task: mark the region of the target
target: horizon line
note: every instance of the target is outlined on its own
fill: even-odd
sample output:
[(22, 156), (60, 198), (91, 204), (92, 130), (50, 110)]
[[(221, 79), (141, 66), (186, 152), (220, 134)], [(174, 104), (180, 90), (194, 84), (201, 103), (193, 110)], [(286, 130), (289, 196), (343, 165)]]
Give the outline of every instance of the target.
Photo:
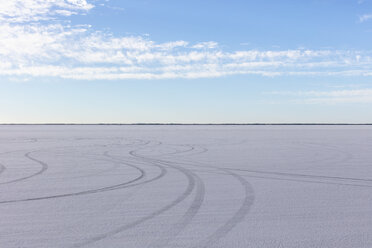
[(315, 123), (0, 123), (1, 126), (9, 125), (7, 126), (16, 125), (118, 125), (116, 126), (123, 125), (129, 126), (134, 125), (132, 126), (139, 125), (208, 125), (213, 126), (213, 125), (217, 126), (226, 125), (239, 125), (244, 126), (244, 125), (248, 126), (259, 125), (372, 125), (372, 123), (319, 123), (313, 122)]

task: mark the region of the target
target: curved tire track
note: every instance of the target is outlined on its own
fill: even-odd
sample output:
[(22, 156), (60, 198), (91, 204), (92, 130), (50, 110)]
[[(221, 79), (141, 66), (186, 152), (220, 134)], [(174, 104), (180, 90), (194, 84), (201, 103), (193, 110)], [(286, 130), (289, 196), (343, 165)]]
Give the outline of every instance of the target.
[(0, 174), (2, 174), (6, 169), (6, 167), (2, 164), (0, 164)]
[[(195, 174), (184, 168), (170, 165), (164, 163), (164, 164), (181, 172), (187, 178), (188, 182), (187, 189), (174, 200), (168, 204), (146, 216), (143, 217), (137, 220), (117, 228), (109, 232), (90, 238), (86, 241), (77, 244), (71, 247), (76, 248), (83, 247), (102, 240), (122, 232), (133, 228), (149, 220), (154, 218), (171, 209), (186, 199), (193, 191), (196, 186), (197, 190), (196, 196), (192, 204), (188, 210), (183, 217), (183, 219), (179, 225), (178, 228), (174, 234), (176, 235), (183, 230), (186, 226), (197, 213), (203, 201), (204, 197), (204, 185), (201, 185), (195, 177)], [(129, 154), (136, 158), (154, 165), (161, 166), (163, 161), (158, 160), (141, 156), (136, 153), (139, 150), (134, 150), (129, 152)], [(173, 236), (166, 240), (165, 241), (167, 244)], [(161, 145), (160, 141), (156, 146)]]
[[(220, 170), (236, 179), (241, 185), (244, 191), (244, 198), (242, 203), (238, 210), (234, 213), (232, 217), (229, 219), (205, 240), (195, 247), (201, 247), (205, 248), (212, 247), (222, 238), (226, 236), (233, 228), (243, 221), (245, 217), (249, 212), (254, 202), (255, 196), (254, 190), (252, 186), (245, 178), (240, 175), (230, 171), (227, 169), (214, 166), (200, 165), (196, 165), (188, 164), (193, 166), (210, 168)], [(207, 148), (203, 148), (202, 151), (207, 153), (208, 149)]]
[[(195, 180), (196, 184), (196, 191), (195, 196), (190, 206), (179, 221), (172, 226), (166, 234), (166, 238), (164, 238), (153, 244), (152, 243), (152, 247), (156, 247), (161, 248), (166, 247), (169, 243), (172, 240), (176, 237), (190, 224), (192, 220), (196, 215), (201, 207), (204, 200), (205, 194), (205, 187), (204, 183), (199, 176), (194, 173), (186, 170), (191, 173)], [(171, 162), (163, 161), (161, 162), (165, 164), (169, 164)], [(180, 169), (185, 170), (184, 168), (180, 167)]]
[[(72, 193), (60, 194), (48, 196), (30, 198), (14, 200), (2, 201), (1, 200), (0, 204), (11, 203), (20, 202), (24, 202), (42, 200), (61, 198), (66, 197), (79, 196), (89, 194), (97, 193), (114, 190), (131, 187), (140, 185), (141, 184), (148, 183), (158, 179), (162, 177), (166, 174), (166, 171), (162, 168), (158, 167), (161, 169), (161, 173), (157, 176), (156, 177), (139, 183), (133, 184), (135, 182), (145, 177), (146, 173), (144, 170), (134, 165), (133, 165), (126, 163), (125, 165), (132, 167), (136, 169), (140, 172), (140, 175), (133, 179), (122, 183), (109, 186), (100, 188), (77, 192)], [(40, 161), (35, 159), (35, 161), (38, 161), (42, 163), (44, 163)]]
[(239, 175), (231, 172), (227, 170), (223, 170), (228, 174), (238, 180), (242, 186), (244, 190), (244, 198), (242, 204), (232, 217), (219, 228), (202, 243), (203, 244), (196, 247), (204, 247), (202, 248), (212, 247), (222, 238), (228, 234), (234, 227), (244, 220), (254, 202), (255, 197), (254, 196), (254, 191), (251, 185), (246, 179)]
[[(237, 225), (244, 220), (244, 217), (249, 213), (250, 209), (254, 202), (254, 192), (253, 188), (249, 182), (243, 177), (226, 169), (213, 166), (201, 166), (220, 170), (233, 177), (242, 185), (244, 192), (244, 198), (242, 203), (238, 210), (234, 214), (234, 215), (203, 242), (196, 247), (202, 247), (206, 248), (209, 247), (213, 247), (219, 240), (225, 236)], [(177, 236), (186, 226), (190, 222), (193, 217), (188, 217), (184, 218), (187, 220), (182, 220), (181, 222), (177, 223), (175, 227), (180, 226), (174, 230), (173, 237)], [(163, 243), (159, 244), (163, 246), (153, 246), (156, 247), (164, 247), (168, 244), (172, 237), (170, 237)], [(161, 162), (167, 164), (171, 163), (178, 164), (177, 162), (172, 162), (152, 159), (150, 160)], [(207, 152), (209, 150), (206, 148), (202, 148), (201, 153)], [(196, 149), (192, 145), (193, 149), (188, 150), (190, 151)], [(178, 153), (173, 153), (170, 155), (174, 155)], [(192, 165), (190, 164), (183, 164), (184, 165)]]
[(37, 163), (37, 164), (41, 165), (41, 166), (40, 170), (35, 173), (28, 176), (27, 176), (20, 178), (5, 182), (0, 183), (0, 185), (8, 184), (17, 182), (26, 180), (36, 176), (40, 175), (45, 172), (48, 168), (48, 164), (41, 161), (30, 156), (31, 153), (33, 153), (33, 152), (29, 152), (25, 154), (24, 155), (24, 156), (32, 161)]

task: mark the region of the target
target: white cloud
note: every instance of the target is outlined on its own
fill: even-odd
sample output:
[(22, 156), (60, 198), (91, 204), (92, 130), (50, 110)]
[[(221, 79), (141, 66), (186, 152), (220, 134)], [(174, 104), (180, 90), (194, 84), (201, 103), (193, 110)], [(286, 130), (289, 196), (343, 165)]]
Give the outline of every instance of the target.
[(359, 16), (359, 22), (361, 22), (361, 23), (369, 20), (372, 19), (372, 14), (366, 14)]
[(201, 42), (196, 44), (192, 46), (192, 48), (199, 49), (211, 49), (216, 48), (218, 47), (218, 43), (213, 41), (208, 41), (210, 42)]
[(95, 30), (88, 25), (72, 26), (57, 20), (58, 16), (69, 16), (74, 14), (85, 13), (94, 7), (92, 3), (85, 0), (0, 0), (0, 76), (15, 77), (55, 77), (90, 80), (99, 79), (150, 79), (219, 77), (228, 75), (247, 74), (267, 76), (271, 77), (283, 75), (298, 76), (320, 75), (325, 76), (372, 76), (372, 52), (364, 51), (310, 50), (303, 49), (281, 50), (256, 50), (226, 51), (220, 48), (217, 42), (210, 41), (193, 44), (182, 40), (159, 43), (151, 40), (147, 35), (141, 36), (116, 36), (111, 33)]
[(33, 21), (48, 20), (52, 18), (56, 15), (68, 15), (76, 14), (87, 11), (94, 7), (91, 3), (90, 5), (86, 0), (0, 0), (0, 21), (7, 22), (19, 23)]

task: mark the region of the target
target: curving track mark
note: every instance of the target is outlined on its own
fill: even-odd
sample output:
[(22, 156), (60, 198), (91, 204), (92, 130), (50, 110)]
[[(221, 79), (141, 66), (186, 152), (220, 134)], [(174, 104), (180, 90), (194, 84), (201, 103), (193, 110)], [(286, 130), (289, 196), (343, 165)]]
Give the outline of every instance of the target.
[[(158, 216), (174, 207), (186, 199), (193, 191), (196, 186), (197, 190), (196, 195), (191, 205), (188, 210), (184, 215), (180, 223), (178, 223), (173, 235), (164, 240), (165, 243), (168, 243), (173, 237), (177, 235), (189, 224), (200, 208), (204, 199), (205, 190), (204, 189), (204, 185), (200, 179), (196, 175), (190, 171), (181, 167), (170, 165), (163, 161), (155, 159), (145, 157), (137, 155), (137, 149), (129, 152), (130, 155), (145, 162), (147, 162), (157, 166), (166, 165), (179, 171), (187, 177), (188, 183), (187, 187), (183, 193), (170, 203), (154, 212), (137, 220), (122, 226), (109, 232), (93, 237), (84, 242), (82, 242), (73, 246), (74, 248), (83, 247), (102, 240), (119, 233), (135, 227), (138, 225), (143, 223)], [(154, 146), (162, 145), (160, 142)]]
[(197, 185), (196, 193), (193, 201), (191, 205), (183, 216), (182, 219), (171, 228), (167, 238), (162, 240), (156, 247), (162, 248), (168, 245), (169, 242), (176, 237), (188, 226), (199, 211), (201, 207), (204, 200), (205, 194), (205, 187), (203, 182), (199, 177), (194, 174), (196, 179)]
[(42, 200), (53, 199), (67, 197), (78, 196), (83, 195), (103, 192), (107, 191), (114, 190), (131, 187), (140, 185), (141, 184), (148, 183), (158, 179), (162, 177), (166, 174), (166, 171), (161, 168), (161, 172), (157, 177), (135, 184), (132, 183), (135, 182), (145, 177), (145, 171), (138, 167), (137, 166), (126, 163), (125, 165), (132, 167), (136, 169), (140, 172), (140, 175), (133, 179), (122, 183), (109, 186), (96, 189), (94, 189), (83, 191), (71, 193), (62, 194), (47, 196), (30, 198), (22, 199), (15, 200), (1, 201), (0, 204), (11, 203), (20, 202), (24, 202)]
[(5, 182), (0, 183), (0, 185), (12, 183), (21, 181), (26, 180), (33, 177), (37, 176), (45, 172), (48, 168), (48, 164), (32, 157), (29, 155), (33, 152), (29, 152), (24, 155), (24, 156), (29, 159), (41, 165), (41, 169), (35, 173), (25, 177), (20, 178)]
[(227, 170), (223, 170), (228, 174), (238, 180), (242, 186), (244, 190), (244, 197), (243, 202), (240, 207), (235, 213), (224, 225), (219, 228), (211, 235), (207, 239), (203, 244), (196, 247), (204, 247), (202, 248), (212, 247), (222, 238), (228, 234), (234, 227), (244, 220), (244, 218), (248, 213), (250, 209), (254, 202), (254, 192), (252, 187), (248, 181), (241, 176), (237, 174), (231, 172)]
[(186, 154), (190, 156), (191, 155), (195, 155), (204, 153), (208, 152), (208, 149), (203, 147), (199, 147), (190, 145), (187, 146), (191, 146), (193, 147), (193, 151), (195, 152), (188, 154)]
[[(212, 166), (201, 166), (203, 167), (207, 167), (220, 170), (229, 175), (237, 179), (242, 186), (244, 190), (244, 197), (243, 202), (240, 207), (235, 213), (224, 225), (219, 228), (211, 235), (201, 244), (196, 247), (213, 247), (219, 240), (225, 236), (237, 225), (244, 220), (244, 218), (248, 213), (250, 209), (254, 202), (254, 192), (253, 188), (249, 182), (243, 177), (226, 169)], [(180, 227), (175, 229), (173, 238), (180, 233), (184, 228), (191, 220), (192, 218), (185, 221), (182, 221), (179, 223)], [(164, 243), (159, 243), (163, 246), (153, 246), (156, 247), (165, 247), (169, 243), (170, 239), (166, 239)], [(166, 161), (152, 159), (153, 161), (157, 161), (165, 163), (173, 163), (171, 162), (164, 162)], [(200, 152), (203, 153), (209, 150), (206, 148), (202, 148)], [(178, 153), (171, 153), (172, 156)], [(185, 165), (191, 165), (189, 164), (182, 164)], [(177, 162), (173, 164), (178, 164)]]
[(331, 185), (346, 186), (357, 187), (368, 188), (372, 188), (372, 185), (357, 184), (345, 183), (330, 182), (324, 181), (317, 181), (298, 179), (280, 178), (267, 176), (263, 176), (245, 175), (241, 175), (246, 177), (263, 179), (276, 180), (283, 181), (296, 182), (307, 183), (320, 184)]
[[(272, 180), (285, 181), (293, 182), (310, 183), (316, 184), (335, 185), (346, 186), (359, 187), (372, 188), (372, 185), (361, 184), (341, 183), (326, 181), (321, 181), (309, 180), (290, 178), (279, 177), (269, 176), (259, 176), (243, 174), (238, 174), (241, 176), (253, 178), (264, 179)], [(222, 175), (226, 175), (226, 173), (222, 172), (217, 172), (206, 170), (192, 170), (200, 173), (211, 174)]]
[[(191, 147), (191, 149), (181, 152), (181, 156), (188, 155), (188, 156), (200, 154), (204, 153), (208, 151), (208, 149), (202, 147), (198, 147), (193, 145), (180, 145), (182, 146)], [(174, 153), (176, 154), (171, 154), (174, 155), (178, 155), (178, 153)], [(184, 154), (185, 153), (187, 154)]]
[[(186, 147), (190, 147), (189, 149), (183, 150), (179, 150), (175, 149), (175, 152), (172, 152), (159, 155), (157, 157), (173, 156), (177, 155), (179, 156), (183, 156), (188, 155), (188, 156), (205, 153), (206, 151), (207, 153), (208, 149), (204, 148), (197, 147), (198, 146), (188, 145), (178, 145), (177, 146)], [(198, 150), (197, 148), (198, 148), (200, 149)]]
[(189, 152), (194, 150), (194, 147), (186, 145), (178, 145), (176, 146), (187, 147), (191, 147), (185, 150), (180, 150), (174, 149), (175, 151), (173, 152), (163, 153), (159, 155), (155, 156), (158, 157), (163, 157), (173, 155), (177, 155), (182, 154), (182, 155), (186, 153), (186, 154), (189, 153)]
[(192, 192), (195, 186), (195, 180), (192, 175), (191, 173), (187, 172), (185, 173), (184, 173), (188, 180), (188, 184), (187, 187), (183, 193), (170, 203), (154, 212), (137, 220), (117, 228), (111, 231), (91, 238), (81, 243), (77, 244), (73, 246), (74, 248), (83, 247), (107, 238), (114, 235), (129, 229), (136, 227), (136, 226), (156, 217), (160, 215), (185, 200)]
[(2, 164), (0, 164), (0, 174), (4, 172), (6, 169), (6, 167)]
[[(125, 165), (131, 166), (128, 161), (129, 160), (126, 161), (122, 158), (118, 158), (114, 156), (108, 155), (109, 151), (107, 151), (103, 153), (103, 156), (108, 157), (110, 160), (103, 159), (95, 157), (97, 155), (93, 154), (86, 154), (85, 157), (90, 159), (94, 159), (97, 161), (106, 161), (112, 162), (112, 160), (115, 160), (120, 163), (115, 163), (108, 168), (105, 169), (95, 173), (87, 174), (81, 176), (69, 177), (70, 178), (83, 178), (90, 177), (103, 174), (107, 172), (115, 170), (120, 167), (121, 163), (128, 163)], [(119, 146), (128, 146), (128, 144), (122, 144)]]
[[(205, 248), (212, 247), (222, 238), (228, 234), (234, 227), (244, 220), (244, 217), (249, 213), (250, 209), (254, 202), (255, 196), (253, 188), (249, 182), (245, 178), (240, 175), (230, 171), (227, 169), (214, 166), (198, 165), (202, 167), (211, 168), (219, 170), (235, 178), (242, 185), (244, 192), (244, 198), (242, 203), (238, 210), (234, 214), (229, 220), (208, 237), (205, 241), (195, 247), (201, 247)], [(209, 150), (203, 147), (202, 152), (206, 152)], [(192, 166), (197, 166), (196, 164)]]
[[(267, 179), (275, 180), (292, 181), (299, 182), (314, 183), (334, 185), (348, 186), (363, 187), (372, 187), (372, 185), (359, 184), (351, 183), (345, 183), (326, 181), (319, 181), (303, 180), (306, 179), (329, 180), (346, 181), (360, 182), (364, 182), (371, 183), (372, 179), (368, 179), (347, 177), (327, 176), (319, 175), (313, 175), (296, 173), (284, 172), (263, 171), (257, 170), (252, 170), (235, 168), (217, 167), (212, 167), (208, 166), (208, 167), (232, 171), (241, 171), (251, 173), (262, 174), (266, 175), (281, 176), (280, 178), (265, 176), (241, 175), (247, 177)], [(337, 152), (342, 153), (342, 151), (338, 150), (332, 146), (325, 146)], [(340, 161), (344, 161), (349, 159), (353, 156), (350, 154)], [(293, 177), (297, 179), (282, 178), (286, 176), (287, 177)], [(205, 173), (214, 173), (210, 172), (202, 171)], [(203, 148), (205, 153), (206, 148)], [(316, 146), (316, 143), (312, 144)], [(305, 178), (303, 179), (298, 179), (299, 178)]]
[[(192, 220), (196, 215), (201, 207), (204, 200), (205, 194), (205, 187), (204, 183), (199, 176), (192, 172), (181, 167), (178, 167), (179, 169), (184, 170), (185, 173), (190, 172), (194, 178), (196, 182), (196, 191), (195, 196), (190, 206), (184, 214), (179, 222), (178, 222), (171, 227), (167, 233), (166, 237), (154, 243), (151, 247), (155, 247), (162, 248), (168, 246), (169, 242), (181, 233), (186, 227), (186, 226), (190, 224)], [(162, 161), (163, 164), (170, 166), (168, 161)]]
[(372, 182), (372, 179), (355, 178), (349, 177), (326, 176), (320, 175), (299, 174), (295, 173), (275, 172), (268, 171), (252, 170), (242, 169), (226, 168), (222, 168), (224, 169), (238, 171), (242, 171), (260, 174), (264, 174), (280, 176), (295, 177), (299, 178), (318, 179), (338, 180), (348, 181), (365, 182)]

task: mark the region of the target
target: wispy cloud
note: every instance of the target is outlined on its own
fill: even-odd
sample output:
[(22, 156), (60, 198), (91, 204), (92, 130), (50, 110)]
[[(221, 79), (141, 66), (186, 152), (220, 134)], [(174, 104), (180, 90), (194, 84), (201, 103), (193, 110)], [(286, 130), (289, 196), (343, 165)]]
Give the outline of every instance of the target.
[(365, 14), (360, 16), (359, 17), (359, 22), (363, 23), (364, 22), (372, 19), (372, 14)]
[(325, 91), (284, 91), (270, 92), (267, 94), (291, 97), (292, 100), (303, 103), (318, 104), (329, 104), (352, 103), (372, 103), (372, 88), (366, 88), (364, 89), (345, 90)]
[(152, 40), (147, 36), (117, 36), (111, 33), (96, 30), (88, 25), (73, 26), (57, 20), (59, 16), (66, 16), (86, 13), (94, 7), (93, 2), (82, 0), (10, 0), (0, 2), (0, 75), (10, 77), (55, 77), (92, 80), (97, 79), (151, 79), (219, 77), (228, 75), (249, 74), (273, 77), (283, 75), (296, 76), (311, 75), (334, 76), (372, 76), (372, 52), (368, 51), (330, 50), (310, 50), (304, 49), (282, 50), (258, 50), (224, 51), (216, 41), (193, 43), (182, 40), (159, 43)]
[(208, 41), (210, 42), (201, 42), (192, 46), (192, 48), (201, 49), (211, 49), (216, 48), (218, 47), (218, 43), (213, 41)]
[(93, 4), (89, 4), (86, 0), (9, 0), (5, 1), (0, 1), (0, 21), (19, 23), (34, 21), (49, 20), (58, 15), (69, 16), (74, 14), (78, 14), (89, 10), (94, 7)]

